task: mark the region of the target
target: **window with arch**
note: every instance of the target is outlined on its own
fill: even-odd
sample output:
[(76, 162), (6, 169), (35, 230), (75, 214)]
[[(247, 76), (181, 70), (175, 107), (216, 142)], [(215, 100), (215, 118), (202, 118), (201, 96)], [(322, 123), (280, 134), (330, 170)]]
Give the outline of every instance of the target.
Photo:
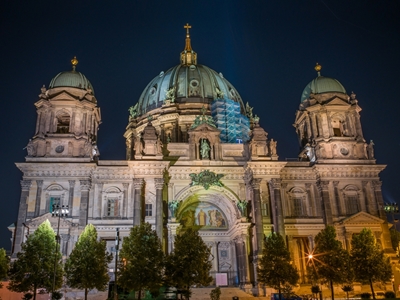
[(289, 199), (289, 206), (288, 204), (289, 211), (289, 215), (293, 217), (303, 217), (308, 215), (307, 210), (307, 196), (306, 192), (302, 189), (297, 187), (295, 187), (288, 191)]
[(57, 115), (57, 126), (56, 133), (69, 133), (70, 121), (70, 116), (67, 112), (63, 111)]
[(358, 189), (356, 186), (348, 186), (343, 190), (345, 206), (346, 211), (346, 215), (352, 215), (358, 213), (361, 209), (360, 210), (360, 205)]
[(333, 131), (333, 135), (337, 137), (345, 136), (345, 119), (343, 116), (339, 115), (333, 115), (331, 119), (331, 124)]
[(118, 188), (116, 187), (111, 187), (107, 189), (106, 189), (104, 193), (104, 214), (102, 214), (106, 217), (116, 217), (120, 216), (120, 211), (122, 199), (123, 192)]
[(68, 199), (67, 194), (68, 190), (63, 188), (61, 185), (57, 184), (52, 184), (45, 189), (46, 205), (45, 209), (45, 213), (49, 212), (52, 213), (53, 211), (53, 206), (56, 205), (61, 205), (68, 204), (63, 200)]

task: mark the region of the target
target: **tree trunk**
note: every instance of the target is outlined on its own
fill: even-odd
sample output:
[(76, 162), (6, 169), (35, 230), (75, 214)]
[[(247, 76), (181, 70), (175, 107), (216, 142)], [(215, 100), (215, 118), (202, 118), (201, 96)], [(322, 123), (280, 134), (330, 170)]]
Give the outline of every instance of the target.
[(346, 294), (347, 296), (347, 300), (349, 300), (349, 292), (347, 290)]
[(141, 287), (138, 291), (138, 300), (141, 300), (141, 289), (142, 291)]
[(278, 289), (279, 296), (279, 300), (282, 300), (281, 291), (280, 285)]
[(85, 290), (85, 300), (87, 300), (88, 289), (86, 287)]
[(371, 278), (370, 280), (369, 280), (372, 293), (372, 296), (374, 300), (376, 299), (375, 296), (373, 285)]
[(331, 299), (334, 300), (334, 292), (333, 283), (331, 279), (330, 283), (331, 293)]
[(37, 287), (38, 286), (34, 285), (33, 298), (33, 300), (36, 300), (36, 295)]

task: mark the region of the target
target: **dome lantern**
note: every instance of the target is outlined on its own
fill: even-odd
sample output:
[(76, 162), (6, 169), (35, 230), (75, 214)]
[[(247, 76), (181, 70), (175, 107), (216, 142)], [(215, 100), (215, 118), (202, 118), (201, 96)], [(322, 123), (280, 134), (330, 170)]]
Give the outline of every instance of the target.
[(189, 30), (192, 26), (187, 23), (184, 27), (186, 30), (186, 39), (185, 46), (184, 50), (181, 53), (181, 64), (184, 65), (196, 65), (197, 63), (197, 53), (193, 51), (192, 47), (191, 46), (191, 42), (190, 37)]

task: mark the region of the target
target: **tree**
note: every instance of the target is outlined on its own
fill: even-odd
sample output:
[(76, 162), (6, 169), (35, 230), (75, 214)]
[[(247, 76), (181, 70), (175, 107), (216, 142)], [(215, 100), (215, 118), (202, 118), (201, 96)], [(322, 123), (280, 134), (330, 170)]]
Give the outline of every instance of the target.
[(353, 291), (353, 287), (350, 285), (344, 285), (342, 288), (343, 291), (346, 292), (346, 298), (349, 299), (349, 292)]
[(22, 246), (21, 252), (17, 253), (17, 259), (11, 265), (9, 272), (9, 277), (10, 281), (8, 289), (17, 292), (33, 292), (33, 299), (36, 300), (36, 289), (43, 288), (49, 291), (53, 291), (53, 280), (55, 280), (54, 290), (60, 289), (62, 282), (63, 270), (61, 262), (62, 256), (57, 243), (55, 234), (48, 220), (46, 220), (37, 228), (33, 234), (29, 235), (26, 242)]
[(207, 286), (212, 282), (212, 278), (209, 274), (212, 266), (210, 261), (211, 249), (207, 246), (199, 235), (197, 231), (191, 228), (186, 228), (181, 234), (177, 235), (174, 244), (174, 249), (167, 258), (167, 263), (165, 273), (166, 284), (174, 286), (183, 292), (185, 298), (189, 298), (191, 294), (191, 290), (190, 289), (192, 285), (198, 285)]
[(328, 226), (316, 235), (315, 240), (315, 248), (313, 254), (313, 258), (310, 260), (312, 264), (309, 269), (312, 276), (323, 283), (329, 283), (331, 291), (332, 300), (334, 300), (334, 292), (333, 285), (347, 283), (351, 282), (353, 276), (350, 261), (349, 252), (342, 248), (341, 242), (336, 239), (336, 229), (332, 226)]
[(2, 286), (1, 280), (5, 279), (7, 276), (7, 275), (9, 268), (9, 258), (6, 254), (6, 252), (2, 247), (0, 250), (0, 288), (2, 288), (3, 284)]
[(143, 290), (156, 291), (161, 287), (163, 279), (164, 263), (164, 255), (162, 250), (160, 241), (155, 231), (151, 229), (151, 225), (147, 223), (144, 223), (139, 226), (132, 227), (128, 237), (124, 238), (120, 255), (119, 269), (118, 284), (127, 289), (137, 291), (139, 295), (137, 299), (141, 300), (141, 293)]
[(373, 287), (373, 283), (377, 281), (387, 282), (391, 279), (392, 272), (389, 257), (386, 257), (383, 251), (376, 242), (371, 230), (365, 228), (358, 234), (353, 236), (351, 242), (352, 249), (351, 250), (351, 260), (354, 270), (355, 280), (364, 283), (369, 283), (370, 285), (373, 298), (375, 299), (375, 295)]
[(106, 241), (99, 241), (96, 229), (92, 224), (88, 224), (80, 236), (79, 239), (66, 262), (65, 269), (67, 284), (71, 287), (85, 290), (85, 300), (87, 299), (88, 291), (95, 288), (102, 291), (106, 290), (109, 279), (108, 272), (108, 265), (112, 259), (112, 255), (106, 251)]
[(399, 244), (400, 240), (400, 233), (395, 229), (391, 229), (390, 232), (391, 240), (393, 249), (398, 253)]
[(282, 299), (282, 290), (285, 285), (295, 285), (299, 279), (299, 275), (296, 267), (291, 264), (291, 260), (290, 253), (285, 244), (283, 237), (278, 233), (271, 233), (271, 235), (264, 240), (264, 244), (262, 254), (259, 265), (257, 269), (258, 281), (277, 290), (279, 294), (279, 299)]

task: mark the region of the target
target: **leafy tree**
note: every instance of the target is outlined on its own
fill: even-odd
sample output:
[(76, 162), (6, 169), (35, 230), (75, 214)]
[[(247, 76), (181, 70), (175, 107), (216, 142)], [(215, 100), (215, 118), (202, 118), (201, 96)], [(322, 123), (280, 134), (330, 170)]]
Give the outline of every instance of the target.
[(96, 229), (92, 224), (88, 224), (80, 236), (79, 239), (66, 262), (65, 268), (67, 284), (71, 287), (85, 290), (85, 300), (87, 299), (88, 291), (95, 288), (102, 291), (106, 290), (109, 279), (108, 272), (108, 265), (112, 259), (112, 255), (106, 251), (106, 241), (99, 241)]
[(351, 242), (352, 249), (351, 250), (351, 259), (354, 271), (355, 280), (364, 283), (369, 283), (371, 288), (372, 296), (375, 300), (375, 295), (373, 287), (373, 283), (377, 281), (381, 281), (385, 282), (390, 280), (392, 273), (389, 257), (386, 257), (383, 251), (376, 242), (371, 230), (365, 228), (358, 234), (353, 236)]
[(147, 223), (144, 223), (139, 226), (132, 227), (128, 237), (124, 238), (120, 255), (118, 283), (121, 286), (129, 290), (135, 290), (139, 294), (138, 299), (141, 300), (141, 292), (144, 290), (154, 291), (159, 289), (162, 284), (164, 264), (164, 255), (162, 250), (160, 241), (155, 231), (151, 229), (151, 225)]
[(291, 264), (290, 252), (288, 251), (283, 238), (279, 233), (273, 233), (264, 240), (264, 245), (261, 259), (257, 270), (259, 283), (260, 282), (279, 291), (279, 299), (282, 299), (282, 290), (285, 285), (295, 285), (299, 279), (299, 275), (296, 267)]
[(334, 226), (328, 226), (320, 232), (315, 238), (315, 247), (311, 264), (310, 271), (312, 276), (323, 283), (329, 283), (331, 290), (331, 294), (332, 300), (334, 300), (334, 292), (333, 285), (347, 283), (351, 282), (353, 276), (351, 266), (349, 252), (342, 248), (341, 242), (336, 239), (336, 232)]
[(9, 272), (9, 277), (10, 281), (8, 289), (17, 292), (25, 292), (33, 291), (33, 299), (36, 300), (36, 289), (43, 288), (49, 291), (53, 291), (53, 280), (55, 280), (54, 290), (60, 289), (62, 282), (63, 270), (61, 262), (62, 255), (56, 242), (55, 234), (48, 220), (45, 220), (37, 229), (33, 234), (29, 235), (26, 242), (22, 246), (21, 252), (17, 253), (17, 259), (11, 265)]
[(1, 280), (2, 280), (7, 277), (7, 275), (9, 268), (9, 258), (6, 254), (6, 252), (2, 247), (0, 250), (0, 288), (2, 288), (3, 284), (2, 286)]
[(166, 284), (176, 286), (179, 290), (183, 291), (185, 298), (189, 298), (191, 294), (190, 287), (193, 285), (200, 285), (207, 286), (212, 282), (212, 278), (209, 274), (212, 266), (210, 261), (211, 249), (207, 246), (199, 235), (197, 231), (191, 228), (187, 228), (181, 234), (177, 235), (174, 244), (174, 249), (167, 258), (167, 263), (165, 273)]
[(400, 232), (394, 229), (393, 231), (393, 228), (390, 232), (391, 240), (393, 249), (398, 253), (398, 249), (400, 241)]
[(344, 285), (342, 288), (342, 289), (345, 293), (346, 291), (347, 299), (349, 299), (349, 292), (353, 291), (353, 287), (350, 285)]

